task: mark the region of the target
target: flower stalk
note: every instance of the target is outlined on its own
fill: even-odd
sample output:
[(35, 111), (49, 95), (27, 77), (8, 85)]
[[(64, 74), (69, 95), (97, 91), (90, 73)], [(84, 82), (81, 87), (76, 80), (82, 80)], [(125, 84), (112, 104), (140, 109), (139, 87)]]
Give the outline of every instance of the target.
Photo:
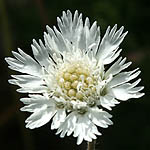
[(87, 145), (87, 150), (95, 150), (95, 146), (96, 140), (91, 141), (93, 142), (88, 142)]

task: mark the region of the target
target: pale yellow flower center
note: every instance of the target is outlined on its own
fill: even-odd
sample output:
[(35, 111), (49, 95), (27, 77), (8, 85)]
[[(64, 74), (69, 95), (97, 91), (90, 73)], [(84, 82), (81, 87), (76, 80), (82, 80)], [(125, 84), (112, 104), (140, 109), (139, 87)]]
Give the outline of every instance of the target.
[(60, 67), (56, 76), (58, 84), (61, 88), (64, 94), (70, 99), (84, 101), (84, 98), (91, 95), (91, 94), (95, 93), (96, 89), (95, 87), (96, 81), (95, 77), (92, 75), (91, 71), (92, 71), (85, 63), (79, 62), (74, 62), (70, 63), (67, 63)]

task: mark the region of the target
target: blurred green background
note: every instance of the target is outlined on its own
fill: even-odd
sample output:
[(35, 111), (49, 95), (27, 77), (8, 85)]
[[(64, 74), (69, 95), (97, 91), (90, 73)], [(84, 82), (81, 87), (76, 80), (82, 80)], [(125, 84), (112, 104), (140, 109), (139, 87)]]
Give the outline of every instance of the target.
[(119, 27), (124, 25), (126, 30), (130, 31), (121, 46), (123, 49), (122, 55), (127, 57), (128, 61), (132, 61), (133, 65), (129, 68), (131, 69), (139, 67), (142, 71), (140, 78), (144, 79), (140, 84), (145, 86), (144, 92), (147, 94), (138, 100), (132, 99), (126, 102), (123, 102), (116, 107), (110, 112), (113, 116), (114, 125), (109, 127), (108, 129), (100, 129), (103, 135), (97, 139), (96, 150), (150, 150), (150, 91), (149, 93), (150, 85), (150, 66), (150, 21), (150, 0), (71, 0), (0, 0), (0, 66), (1, 70), (0, 75), (0, 92), (1, 96), (0, 101), (0, 150), (8, 150), (12, 149), (17, 150), (63, 150), (61, 149), (70, 150), (86, 150), (86, 142), (79, 146), (76, 145), (76, 139), (70, 136), (62, 139), (55, 135), (55, 131), (50, 131), (50, 123), (40, 128), (32, 130), (26, 129), (24, 121), (30, 114), (28, 113), (20, 112), (20, 107), (24, 105), (19, 100), (20, 96), (25, 98), (26, 94), (20, 94), (15, 91), (17, 87), (8, 84), (7, 80), (10, 78), (10, 74), (14, 74), (14, 72), (7, 69), (7, 65), (4, 60), (5, 56), (12, 56), (10, 51), (15, 50), (19, 47), (23, 49), (27, 53), (32, 55), (30, 46), (34, 37), (37, 41), (39, 38), (43, 40), (43, 32), (46, 31), (45, 26), (48, 25), (51, 27), (56, 24), (56, 17), (61, 15), (63, 10), (70, 9), (73, 13), (77, 8), (81, 13), (82, 11), (84, 19), (87, 15), (93, 23), (96, 19), (101, 27), (102, 36), (108, 25), (112, 26), (117, 23)]

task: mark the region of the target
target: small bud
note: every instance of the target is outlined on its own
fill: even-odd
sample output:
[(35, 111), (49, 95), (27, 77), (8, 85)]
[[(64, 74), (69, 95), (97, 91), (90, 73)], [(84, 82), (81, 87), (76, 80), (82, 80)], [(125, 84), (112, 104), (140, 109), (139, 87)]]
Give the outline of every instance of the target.
[(71, 75), (70, 73), (66, 72), (64, 75), (64, 79), (67, 80), (69, 80)]
[(74, 89), (70, 89), (68, 92), (68, 95), (71, 97), (76, 95), (76, 91)]
[(78, 99), (82, 100), (83, 96), (84, 95), (80, 92), (77, 92), (76, 95), (77, 99)]
[(67, 83), (66, 81), (64, 85), (65, 89), (69, 90), (71, 87), (71, 83), (67, 81)]

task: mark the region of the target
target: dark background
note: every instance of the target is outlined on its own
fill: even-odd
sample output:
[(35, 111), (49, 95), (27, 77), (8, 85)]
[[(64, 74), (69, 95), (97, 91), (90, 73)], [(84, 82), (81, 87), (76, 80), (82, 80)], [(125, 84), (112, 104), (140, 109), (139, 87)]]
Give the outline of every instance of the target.
[(56, 24), (56, 17), (61, 15), (63, 10), (69, 9), (73, 12), (77, 9), (83, 13), (83, 17), (88, 16), (92, 22), (96, 20), (101, 27), (102, 36), (108, 25), (112, 26), (117, 23), (119, 27), (124, 25), (126, 30), (130, 31), (121, 46), (123, 49), (122, 55), (127, 57), (129, 61), (133, 61), (133, 65), (129, 68), (131, 69), (139, 67), (142, 71), (140, 78), (142, 78), (142, 82), (140, 84), (145, 86), (144, 92), (147, 94), (139, 99), (132, 99), (126, 102), (123, 102), (115, 107), (111, 113), (113, 116), (114, 125), (109, 127), (108, 129), (100, 129), (103, 135), (97, 139), (96, 150), (150, 150), (150, 91), (149, 93), (150, 85), (150, 74), (149, 76), (150, 54), (150, 7), (149, 0), (72, 0), (0, 0), (0, 150), (8, 150), (12, 149), (17, 150), (59, 150), (63, 149), (68, 150), (86, 150), (86, 144), (85, 142), (79, 146), (76, 145), (76, 139), (71, 136), (62, 139), (55, 135), (55, 131), (50, 131), (50, 123), (47, 124), (40, 128), (32, 130), (27, 129), (26, 130), (24, 120), (31, 114), (22, 112), (19, 110), (22, 104), (18, 99), (27, 95), (25, 94), (20, 94), (15, 91), (17, 87), (8, 84), (7, 80), (10, 78), (10, 74), (14, 74), (13, 71), (8, 70), (7, 65), (4, 60), (4, 57), (11, 56), (11, 51), (15, 50), (19, 47), (29, 54), (31, 54), (31, 50), (30, 45), (34, 37), (37, 41), (40, 37), (43, 41), (43, 32), (46, 31), (45, 26), (48, 25), (51, 27)]

